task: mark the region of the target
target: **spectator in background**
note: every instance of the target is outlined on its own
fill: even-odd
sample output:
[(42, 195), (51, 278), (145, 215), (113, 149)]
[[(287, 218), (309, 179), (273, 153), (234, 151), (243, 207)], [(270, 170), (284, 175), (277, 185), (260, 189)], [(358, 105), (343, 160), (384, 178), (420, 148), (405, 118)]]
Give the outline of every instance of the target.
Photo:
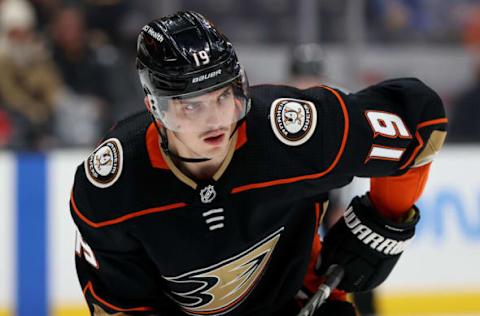
[(464, 43), (467, 49), (477, 56), (480, 61), (480, 4), (476, 3), (465, 7), (465, 13), (463, 23), (463, 30), (462, 35)]
[[(89, 31), (89, 42), (95, 46), (100, 63), (104, 65), (104, 76), (108, 82), (109, 120), (117, 121), (128, 115), (132, 114), (132, 104), (143, 98), (143, 91), (139, 86), (135, 66), (133, 62), (139, 29), (143, 26), (146, 20), (150, 20), (158, 16), (159, 8), (165, 7), (159, 1), (141, 0), (130, 1), (122, 0), (77, 0), (85, 10), (85, 18)], [(180, 5), (172, 3), (173, 8)]]
[(112, 99), (108, 76), (108, 58), (116, 59), (115, 50), (108, 56), (102, 57), (99, 53), (99, 48), (90, 45), (84, 14), (78, 7), (65, 7), (59, 9), (52, 23), (51, 32), (53, 56), (66, 87), (61, 96), (55, 127), (57, 133), (60, 137), (61, 145), (68, 146), (91, 145), (106, 128), (110, 123), (110, 119), (107, 115)]
[(98, 59), (96, 47), (90, 47), (87, 37), (87, 30), (83, 13), (80, 9), (73, 7), (68, 7), (60, 9), (54, 19), (51, 32), (53, 43), (53, 53), (54, 59), (65, 82), (75, 93), (99, 96), (104, 96), (107, 91), (104, 76), (104, 66)]
[(29, 0), (35, 10), (37, 22), (37, 30), (44, 33), (46, 32), (49, 24), (57, 12), (62, 6), (65, 0)]
[(472, 84), (459, 94), (454, 100), (452, 106), (449, 131), (448, 140), (451, 142), (459, 142), (464, 143), (468, 142), (475, 143), (480, 143), (480, 51), (480, 3), (470, 5), (466, 11), (463, 27), (463, 39), (466, 50), (472, 55), (475, 64)]
[(61, 82), (53, 63), (38, 35), (35, 31), (35, 18), (33, 9), (28, 2), (21, 0), (3, 0), (0, 4), (0, 102), (4, 115), (8, 115), (8, 119), (13, 125), (13, 137), (7, 146), (18, 149), (45, 149), (53, 145), (54, 139), (51, 127), (56, 102), (56, 98), (61, 87)]
[(134, 1), (120, 0), (111, 0), (107, 1), (103, 0), (84, 0), (78, 1), (76, 2), (81, 2), (85, 10), (85, 15), (87, 23), (92, 32), (92, 36), (96, 38), (96, 40), (108, 42), (116, 47), (120, 47), (123, 40), (123, 34), (119, 29), (122, 23), (129, 11)]
[(8, 146), (12, 141), (11, 136), (12, 138), (12, 128), (10, 119), (6, 111), (2, 110), (2, 106), (0, 104), (0, 148), (4, 148)]
[(464, 142), (480, 143), (480, 64), (478, 62), (475, 73), (475, 79), (472, 85), (460, 94), (456, 99), (453, 104), (450, 122), (448, 141), (455, 142), (459, 142), (466, 143)]

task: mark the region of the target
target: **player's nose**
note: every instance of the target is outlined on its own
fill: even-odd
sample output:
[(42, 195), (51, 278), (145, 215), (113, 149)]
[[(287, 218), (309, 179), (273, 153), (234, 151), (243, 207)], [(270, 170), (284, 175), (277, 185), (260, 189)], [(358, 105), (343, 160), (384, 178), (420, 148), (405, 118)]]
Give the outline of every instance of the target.
[(221, 121), (222, 119), (223, 113), (218, 105), (212, 102), (213, 103), (210, 103), (209, 109), (207, 112), (207, 118), (206, 123), (210, 126), (214, 126), (218, 125)]

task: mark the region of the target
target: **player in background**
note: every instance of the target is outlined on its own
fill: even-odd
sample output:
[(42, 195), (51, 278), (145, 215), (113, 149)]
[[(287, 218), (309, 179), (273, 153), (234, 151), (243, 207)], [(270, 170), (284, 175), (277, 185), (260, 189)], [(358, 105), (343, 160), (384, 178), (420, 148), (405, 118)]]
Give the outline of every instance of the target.
[[(324, 84), (336, 88), (347, 94), (349, 90), (334, 83), (328, 78), (325, 68), (325, 64), (326, 53), (320, 44), (314, 43), (306, 43), (295, 46), (292, 50), (290, 58), (289, 75), (288, 84), (301, 89), (307, 89)], [(329, 191), (329, 205), (319, 230), (320, 236), (332, 226), (343, 214), (346, 207), (354, 196), (361, 195), (370, 188), (368, 179), (355, 177), (349, 185)], [(360, 314), (364, 316), (376, 316), (376, 310), (374, 296), (374, 291), (355, 293), (351, 296)]]
[[(295, 315), (322, 282), (322, 276), (331, 264), (341, 264), (346, 275), (327, 301), (314, 315), (355, 316), (355, 307), (345, 299), (347, 293), (371, 290), (385, 281), (413, 237), (421, 213), (414, 204), (423, 191), (434, 154), (443, 146), (447, 121), (442, 103), (437, 94), (419, 80), (410, 78), (389, 80), (349, 95), (325, 85), (302, 90), (291, 86), (265, 85), (251, 86), (230, 42), (211, 22), (196, 12), (181, 12), (151, 22), (143, 27), (138, 39), (137, 68), (145, 95), (145, 110), (116, 124), (77, 170), (70, 200), (71, 213), (77, 227), (76, 262), (79, 280), (92, 315)], [(328, 192), (348, 184), (355, 176), (372, 178), (370, 191), (353, 199), (344, 214), (320, 241), (317, 232), (328, 204)]]

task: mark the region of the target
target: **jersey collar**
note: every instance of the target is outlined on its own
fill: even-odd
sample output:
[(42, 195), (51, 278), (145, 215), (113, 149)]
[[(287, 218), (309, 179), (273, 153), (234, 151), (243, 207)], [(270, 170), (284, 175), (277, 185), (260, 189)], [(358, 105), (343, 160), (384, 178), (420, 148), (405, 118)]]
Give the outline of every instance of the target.
[[(160, 146), (160, 138), (153, 122), (149, 126), (146, 133), (146, 146), (150, 162), (153, 168), (160, 169), (171, 170), (178, 179), (194, 189), (197, 187), (197, 183), (179, 170), (172, 161), (169, 156), (165, 155)], [(218, 170), (212, 178), (216, 181), (220, 178), (228, 166), (233, 156), (234, 152), (243, 146), (247, 142), (246, 127), (246, 122), (243, 122), (233, 136), (233, 140), (231, 143), (230, 148), (225, 159)]]

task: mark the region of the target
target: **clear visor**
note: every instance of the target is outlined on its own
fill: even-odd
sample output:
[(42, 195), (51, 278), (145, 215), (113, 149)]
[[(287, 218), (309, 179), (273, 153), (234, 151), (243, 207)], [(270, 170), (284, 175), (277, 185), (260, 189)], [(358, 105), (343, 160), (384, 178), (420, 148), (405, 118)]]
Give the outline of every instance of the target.
[(235, 80), (205, 89), (198, 92), (170, 97), (160, 97), (153, 95), (149, 95), (152, 106), (152, 111), (156, 119), (160, 121), (164, 127), (173, 131), (184, 132), (203, 132), (211, 130), (224, 129), (228, 128), (243, 118), (248, 111), (249, 101), (245, 87), (241, 78), (236, 78)]

